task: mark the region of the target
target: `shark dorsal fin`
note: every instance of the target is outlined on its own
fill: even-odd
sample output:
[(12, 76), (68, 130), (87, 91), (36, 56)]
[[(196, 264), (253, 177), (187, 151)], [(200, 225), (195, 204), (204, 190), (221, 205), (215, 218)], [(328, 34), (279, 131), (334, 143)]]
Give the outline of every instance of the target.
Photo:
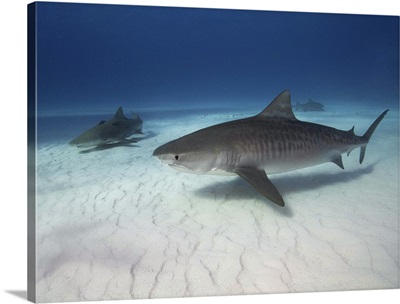
[(297, 120), (292, 110), (290, 94), (289, 90), (285, 90), (276, 97), (261, 113), (256, 116), (258, 117), (268, 119), (278, 119)]
[(126, 119), (126, 118), (123, 113), (122, 107), (120, 106), (117, 110), (114, 116), (114, 118), (119, 119)]

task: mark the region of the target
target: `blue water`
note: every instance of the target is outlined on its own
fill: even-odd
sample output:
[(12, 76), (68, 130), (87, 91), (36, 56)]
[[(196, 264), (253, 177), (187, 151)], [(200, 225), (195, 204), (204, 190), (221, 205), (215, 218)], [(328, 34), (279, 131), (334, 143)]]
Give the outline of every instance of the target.
[(375, 16), (206, 9), (172, 8), (138, 6), (49, 3), (38, 2), (37, 7), (37, 62), (38, 116), (82, 115), (103, 114), (110, 116), (120, 104), (129, 111), (160, 109), (180, 110), (196, 105), (203, 108), (223, 108), (249, 105), (261, 110), (275, 96), (285, 89), (290, 89), (294, 101), (305, 102), (310, 98), (322, 102), (356, 102), (363, 107), (379, 104), (383, 109), (398, 107), (399, 87), (399, 18), (394, 16)]
[[(39, 302), (145, 298), (289, 292), (398, 287), (398, 239), (399, 81), (399, 18), (392, 16), (373, 16), (149, 7), (137, 6), (77, 4), (36, 2), (37, 24), (37, 147), (34, 166), (37, 233), (35, 287)], [(325, 112), (294, 112), (299, 119), (347, 130), (355, 126), (355, 134), (362, 135), (385, 109), (391, 109), (378, 127), (367, 149), (365, 161), (360, 166), (357, 151), (344, 158), (345, 171), (333, 164), (276, 175), (270, 178), (284, 196), (288, 206), (279, 210), (245, 182), (234, 176), (198, 176), (175, 171), (151, 155), (160, 145), (206, 126), (258, 114), (284, 89), (290, 89), (293, 104), (307, 102), (310, 98), (325, 105)], [(102, 121), (112, 118), (120, 105), (129, 118), (133, 111), (143, 119), (143, 134), (137, 136), (137, 143), (80, 149), (67, 145), (73, 138)]]

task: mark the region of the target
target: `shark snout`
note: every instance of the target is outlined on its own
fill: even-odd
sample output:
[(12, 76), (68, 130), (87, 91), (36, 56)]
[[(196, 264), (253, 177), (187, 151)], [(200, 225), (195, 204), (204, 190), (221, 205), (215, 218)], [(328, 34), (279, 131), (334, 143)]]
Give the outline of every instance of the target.
[(167, 162), (168, 159), (167, 154), (166, 154), (162, 151), (161, 147), (158, 147), (158, 148), (154, 150), (152, 156), (156, 157), (157, 158), (161, 161), (163, 162)]
[(173, 157), (169, 154), (164, 153), (161, 146), (153, 151), (153, 156), (158, 158), (158, 159), (164, 163), (168, 164), (169, 165), (173, 163)]
[(162, 145), (157, 148), (153, 151), (153, 155), (161, 160), (168, 158), (169, 158), (174, 155), (174, 151), (173, 147), (171, 147), (170, 143), (168, 143), (163, 145)]
[(171, 147), (170, 143), (168, 143), (156, 148), (153, 152), (153, 156), (158, 158), (159, 160), (165, 164), (166, 164), (175, 169), (182, 167), (183, 167), (183, 164), (179, 163), (180, 158), (179, 154), (176, 153), (175, 148)]
[(157, 148), (153, 151), (152, 157), (153, 156), (158, 157), (160, 154), (161, 156), (160, 147), (159, 147)]

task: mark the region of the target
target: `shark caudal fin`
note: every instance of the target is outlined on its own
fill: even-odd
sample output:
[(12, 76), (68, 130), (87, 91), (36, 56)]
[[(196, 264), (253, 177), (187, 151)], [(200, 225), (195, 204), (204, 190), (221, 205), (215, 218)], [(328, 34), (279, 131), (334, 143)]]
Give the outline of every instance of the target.
[(362, 146), (361, 146), (359, 162), (362, 163), (365, 155), (366, 147), (372, 135), (376, 128), (382, 120), (389, 110), (385, 110), (371, 125), (369, 128), (362, 137), (365, 141), (366, 139), (366, 144)]

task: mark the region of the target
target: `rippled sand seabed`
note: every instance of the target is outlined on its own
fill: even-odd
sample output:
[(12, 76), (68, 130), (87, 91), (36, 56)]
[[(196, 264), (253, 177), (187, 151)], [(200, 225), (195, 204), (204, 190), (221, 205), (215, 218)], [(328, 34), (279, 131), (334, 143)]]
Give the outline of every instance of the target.
[[(235, 118), (241, 115), (193, 115), (184, 119), (152, 119), (144, 122), (143, 128), (144, 134), (136, 144), (105, 149), (80, 150), (63, 142), (38, 142), (37, 158), (37, 302), (150, 298), (343, 290), (399, 288), (399, 160), (398, 113), (392, 110), (378, 127), (368, 146), (363, 165), (358, 164), (359, 149), (343, 159), (345, 171), (331, 163), (292, 172), (269, 176), (286, 200), (286, 208), (275, 206), (238, 177), (197, 175), (177, 172), (152, 157), (153, 150), (161, 144), (203, 127)], [(355, 133), (362, 135), (380, 112), (372, 111), (357, 115), (351, 114), (347, 116), (313, 113), (301, 114), (298, 118), (348, 130), (355, 124)]]

